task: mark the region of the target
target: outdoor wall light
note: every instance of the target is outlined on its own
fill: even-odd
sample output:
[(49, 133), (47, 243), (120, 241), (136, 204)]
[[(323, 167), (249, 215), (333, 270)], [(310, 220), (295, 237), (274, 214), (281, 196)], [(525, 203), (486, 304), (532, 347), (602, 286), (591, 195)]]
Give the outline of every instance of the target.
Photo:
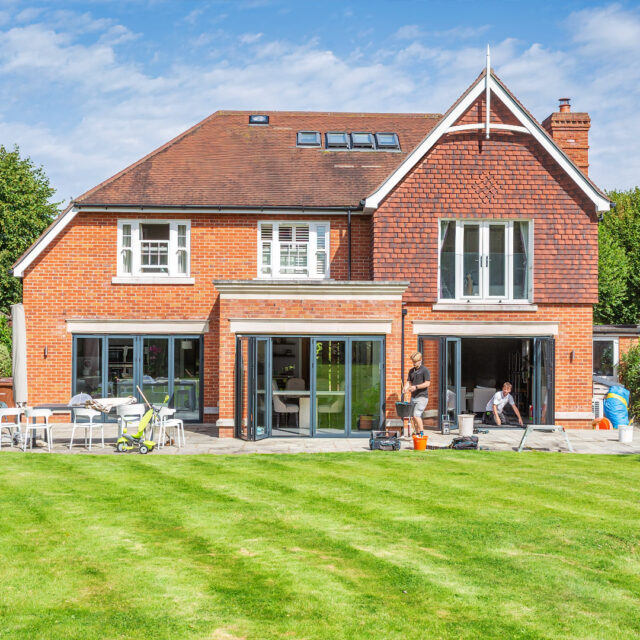
[(570, 362), (574, 363), (573, 362), (575, 358), (575, 352), (573, 349), (570, 353)]
[(45, 346), (43, 352), (43, 357), (46, 359), (48, 355), (48, 346)]

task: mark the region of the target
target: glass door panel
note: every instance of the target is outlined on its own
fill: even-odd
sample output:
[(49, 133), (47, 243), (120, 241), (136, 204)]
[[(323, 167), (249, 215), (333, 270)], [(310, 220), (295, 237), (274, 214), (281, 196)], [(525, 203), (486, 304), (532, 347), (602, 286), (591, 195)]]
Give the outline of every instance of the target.
[(375, 429), (379, 429), (383, 421), (381, 392), (382, 374), (382, 340), (359, 340), (351, 339), (351, 385), (350, 389), (351, 405), (351, 433), (364, 433)]
[(104, 397), (103, 383), (102, 378), (103, 372), (102, 370), (103, 366), (102, 349), (103, 341), (102, 337), (79, 337), (76, 339), (75, 358), (75, 386), (73, 391), (73, 395), (81, 394), (87, 394), (94, 398)]
[(487, 271), (488, 285), (488, 295), (493, 296), (502, 297), (506, 296), (506, 229), (505, 224), (488, 224), (488, 267)]
[(463, 297), (480, 297), (480, 224), (465, 224), (463, 228), (463, 289)]
[(420, 339), (420, 350), (423, 355), (423, 365), (429, 369), (431, 383), (429, 387), (429, 397), (427, 406), (423, 415), (423, 422), (425, 427), (429, 429), (436, 429), (440, 428), (442, 416), (446, 416), (446, 403), (442, 400), (445, 388), (444, 355), (443, 339), (439, 337), (424, 337)]
[(107, 383), (108, 397), (123, 397), (136, 395), (134, 379), (134, 337), (129, 337), (111, 336), (107, 338)]
[(554, 424), (555, 420), (554, 395), (555, 361), (555, 342), (553, 338), (534, 338), (534, 424)]
[(513, 228), (513, 299), (528, 299), (528, 258), (527, 254), (528, 242), (528, 222), (524, 221), (515, 221)]
[(169, 394), (169, 339), (156, 337), (144, 337), (142, 341), (142, 380), (141, 388), (148, 402), (154, 404), (164, 404)]
[(312, 339), (312, 348), (314, 360), (313, 390), (315, 401), (315, 434), (320, 435), (340, 435), (346, 433), (346, 381), (347, 377), (346, 366), (346, 341), (330, 339)]
[(270, 436), (269, 423), (271, 392), (268, 393), (269, 367), (270, 361), (269, 354), (270, 340), (267, 338), (256, 338), (256, 345), (255, 372), (255, 390), (256, 397), (255, 404), (256, 408), (255, 413), (255, 439), (258, 440)]
[(241, 337), (237, 339), (236, 348), (236, 372), (235, 416), (236, 436), (245, 440), (253, 440), (252, 416), (250, 409), (250, 387), (249, 383), (250, 355), (250, 344), (252, 339), (247, 337)]
[(445, 299), (454, 299), (456, 296), (456, 285), (455, 281), (456, 261), (455, 247), (456, 241), (456, 221), (442, 221), (441, 226), (440, 249), (440, 298)]
[(185, 420), (198, 420), (200, 416), (200, 338), (175, 338), (174, 347), (173, 405), (176, 410), (176, 416)]
[(446, 338), (446, 360), (445, 364), (446, 386), (446, 417), (455, 425), (457, 422), (457, 417), (460, 412), (464, 412), (466, 408), (466, 401), (464, 396), (466, 395), (466, 389), (462, 389), (460, 384), (461, 372), (461, 363), (460, 338)]

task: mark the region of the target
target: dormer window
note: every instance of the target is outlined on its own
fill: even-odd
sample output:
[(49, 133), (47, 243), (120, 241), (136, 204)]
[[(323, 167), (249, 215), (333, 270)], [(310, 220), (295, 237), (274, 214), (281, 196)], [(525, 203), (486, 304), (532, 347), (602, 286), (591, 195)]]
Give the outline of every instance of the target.
[(320, 132), (314, 131), (301, 131), (297, 133), (297, 146), (308, 147), (321, 147), (321, 137)]
[(326, 132), (326, 148), (338, 148), (349, 149), (349, 135), (344, 132)]
[(352, 146), (355, 148), (374, 149), (374, 138), (373, 134), (369, 133), (357, 132), (351, 133), (352, 142)]
[(398, 137), (396, 133), (383, 132), (375, 133), (376, 142), (378, 149), (400, 149)]

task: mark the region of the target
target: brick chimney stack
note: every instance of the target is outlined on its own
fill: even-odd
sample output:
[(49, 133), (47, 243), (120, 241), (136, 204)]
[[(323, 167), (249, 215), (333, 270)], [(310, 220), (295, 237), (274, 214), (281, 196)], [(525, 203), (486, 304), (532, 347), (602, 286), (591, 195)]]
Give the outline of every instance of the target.
[(570, 98), (560, 98), (559, 111), (553, 113), (543, 121), (542, 125), (558, 145), (579, 168), (587, 175), (589, 166), (588, 157), (588, 134), (590, 127), (590, 118), (587, 112), (571, 112)]

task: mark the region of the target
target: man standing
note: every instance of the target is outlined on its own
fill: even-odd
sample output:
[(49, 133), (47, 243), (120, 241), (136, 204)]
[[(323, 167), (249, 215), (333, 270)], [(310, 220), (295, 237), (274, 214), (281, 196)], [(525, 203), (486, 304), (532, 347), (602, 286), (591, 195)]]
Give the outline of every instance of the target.
[(520, 425), (523, 426), (522, 418), (511, 394), (512, 386), (510, 382), (505, 382), (501, 391), (496, 392), (490, 401), (486, 404), (486, 411), (484, 419), (484, 424), (494, 424), (499, 426), (508, 423), (510, 416), (505, 415), (507, 411), (515, 415)]
[(422, 353), (416, 352), (410, 356), (414, 366), (409, 371), (408, 378), (403, 390), (406, 394), (407, 391), (411, 392), (411, 417), (414, 423), (414, 431), (419, 432), (423, 430), (423, 424), (422, 415), (427, 406), (428, 400), (428, 388), (430, 385), (430, 374), (429, 369), (422, 365)]

